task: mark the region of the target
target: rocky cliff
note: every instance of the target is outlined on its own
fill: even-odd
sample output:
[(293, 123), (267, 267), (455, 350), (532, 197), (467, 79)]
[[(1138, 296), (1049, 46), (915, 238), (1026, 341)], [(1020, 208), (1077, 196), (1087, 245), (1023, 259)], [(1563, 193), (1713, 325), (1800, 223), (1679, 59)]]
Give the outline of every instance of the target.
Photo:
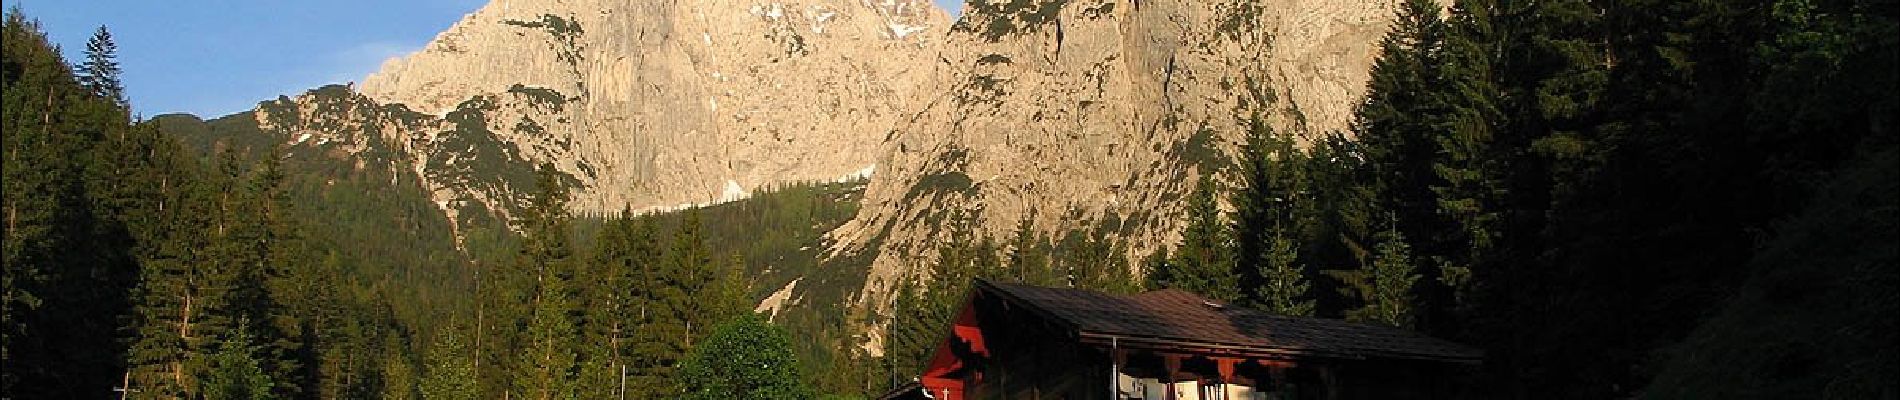
[(504, 217), (526, 187), (512, 177), (543, 163), (552, 164), (577, 184), (575, 207), (582, 212), (672, 208), (734, 199), (758, 188), (803, 181), (826, 181), (874, 172), (880, 144), (931, 71), (927, 61), (950, 23), (944, 13), (924, 0), (688, 1), (497, 0), (469, 15), (414, 54), (388, 61), (349, 95), (305, 96), (266, 104), (275, 109), (296, 110), (297, 119), (271, 119), (286, 113), (258, 113), (261, 124), (287, 138), (374, 135), (412, 155), (407, 159), (446, 213), (486, 209)]
[(935, 63), (937, 70), (916, 107), (895, 125), (858, 217), (832, 233), (834, 255), (874, 253), (870, 276), (857, 301), (873, 310), (887, 305), (891, 286), (899, 277), (922, 272), (953, 221), (972, 221), (977, 234), (999, 237), (1031, 215), (1036, 229), (1052, 234), (1105, 224), (1120, 231), (1133, 256), (1173, 243), (1179, 237), (1183, 200), (1200, 174), (1221, 171), (1250, 117), (1258, 112), (1283, 131), (1321, 132), (1346, 128), (1355, 102), (1361, 97), (1378, 42), (1392, 21), (1396, 1), (1265, 0), (976, 0), (947, 35)]
[[(534, 165), (553, 164), (577, 184), (575, 207), (583, 212), (668, 208), (734, 199), (763, 186), (874, 174), (857, 217), (827, 234), (830, 273), (868, 278), (831, 300), (874, 313), (887, 306), (894, 281), (923, 272), (953, 223), (968, 220), (979, 234), (999, 236), (1025, 218), (1051, 236), (1078, 228), (1109, 226), (1134, 256), (1169, 246), (1179, 237), (1181, 204), (1199, 175), (1223, 171), (1249, 117), (1261, 115), (1284, 132), (1344, 130), (1363, 90), (1379, 39), (1390, 25), (1396, 0), (977, 0), (954, 22), (922, 0), (696, 1), (497, 0), (470, 15), (415, 54), (391, 61), (357, 87), (336, 87), (266, 103), (255, 113), (260, 127), (297, 146), (321, 146), (344, 155), (387, 150), (388, 168), (412, 171), (433, 201), (455, 221), (492, 215), (502, 219), (529, 193)], [(781, 298), (802, 299), (814, 284), (789, 289)]]

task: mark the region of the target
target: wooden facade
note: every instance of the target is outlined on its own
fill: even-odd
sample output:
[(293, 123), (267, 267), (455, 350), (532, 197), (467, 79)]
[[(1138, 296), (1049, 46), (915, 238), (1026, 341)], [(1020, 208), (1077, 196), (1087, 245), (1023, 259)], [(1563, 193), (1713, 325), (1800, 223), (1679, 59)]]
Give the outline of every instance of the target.
[(1452, 394), (1455, 374), (1478, 362), (1480, 353), (1469, 348), (1391, 328), (1312, 318), (1292, 318), (1225, 306), (1183, 291), (1162, 291), (1126, 296), (978, 281), (915, 385), (892, 392), (883, 398), (986, 399), (1165, 399), (1198, 400), (1410, 398), (1444, 398)]

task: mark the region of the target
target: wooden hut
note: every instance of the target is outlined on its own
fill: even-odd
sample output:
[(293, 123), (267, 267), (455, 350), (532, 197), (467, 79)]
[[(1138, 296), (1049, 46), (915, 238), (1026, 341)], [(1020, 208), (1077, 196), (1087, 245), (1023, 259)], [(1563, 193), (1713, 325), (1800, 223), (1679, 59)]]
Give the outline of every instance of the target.
[(1161, 290), (1122, 296), (1083, 290), (1039, 287), (978, 280), (916, 383), (896, 389), (882, 398), (985, 399), (1144, 399), (1199, 400), (1410, 398), (1446, 398), (1454, 393), (1456, 376), (1480, 362), (1481, 353), (1475, 349), (1396, 328), (1328, 319), (1281, 316), (1224, 304), (1182, 290)]

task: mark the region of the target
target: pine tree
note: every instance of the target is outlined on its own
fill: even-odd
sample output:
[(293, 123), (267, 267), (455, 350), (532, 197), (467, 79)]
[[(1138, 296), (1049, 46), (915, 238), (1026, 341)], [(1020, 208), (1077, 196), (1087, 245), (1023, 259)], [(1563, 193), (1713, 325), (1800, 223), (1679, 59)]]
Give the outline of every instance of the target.
[(884, 333), (884, 366), (893, 386), (917, 377), (936, 346), (935, 341), (942, 339), (942, 328), (951, 323), (976, 278), (995, 278), (1006, 274), (997, 258), (998, 246), (987, 238), (978, 239), (969, 221), (958, 218), (948, 240), (939, 245), (937, 257), (927, 276), (909, 278), (897, 286), (891, 314)]
[(1412, 328), (1416, 312), (1415, 300), (1412, 291), (1420, 276), (1416, 271), (1410, 249), (1402, 234), (1395, 228), (1389, 227), (1378, 235), (1377, 243), (1368, 263), (1360, 269), (1347, 271), (1332, 271), (1334, 276), (1348, 284), (1341, 291), (1360, 300), (1360, 306), (1345, 313), (1348, 320), (1370, 322), (1405, 328)]
[(420, 385), (421, 398), (427, 400), (455, 400), (479, 398), (479, 388), (474, 369), (474, 348), (464, 335), (465, 326), (451, 321), (438, 329), (425, 354), (426, 371)]
[(5, 181), (0, 201), (0, 228), (4, 228), (0, 306), (0, 360), (8, 366), (0, 374), (0, 391), (22, 398), (62, 398), (99, 396), (123, 379), (124, 344), (116, 334), (118, 319), (125, 315), (129, 287), (136, 284), (137, 268), (124, 223), (97, 190), (111, 185), (97, 167), (105, 137), (128, 129), (126, 118), (87, 95), (58, 50), (38, 27), (16, 8), (7, 12), (0, 62), (0, 87), (6, 107), (0, 107), (0, 180)]
[(515, 388), (525, 397), (540, 399), (570, 398), (576, 395), (573, 385), (578, 367), (578, 324), (581, 310), (575, 287), (572, 251), (568, 246), (569, 218), (567, 209), (568, 191), (551, 166), (544, 165), (538, 170), (537, 191), (523, 220), (527, 233), (518, 261), (523, 269), (536, 271), (536, 294), (532, 297), (523, 350), (519, 355)]
[(631, 372), (634, 354), (633, 349), (635, 328), (643, 324), (650, 294), (648, 283), (654, 279), (652, 269), (659, 259), (658, 249), (652, 219), (635, 219), (630, 210), (623, 210), (619, 215), (608, 221), (597, 238), (592, 261), (591, 291), (584, 297), (589, 303), (586, 324), (588, 345), (585, 350), (588, 355), (582, 375), (588, 398), (622, 398), (623, 375)]
[(1097, 229), (1093, 234), (1072, 230), (1063, 241), (1062, 255), (1059, 262), (1059, 270), (1070, 271), (1073, 277), (1073, 287), (1119, 294), (1130, 294), (1140, 291), (1139, 283), (1132, 275), (1125, 246), (1112, 240), (1106, 229)]
[(1500, 211), (1505, 193), (1503, 178), (1507, 159), (1497, 144), (1497, 129), (1504, 122), (1499, 107), (1500, 98), (1492, 71), (1494, 61), (1488, 50), (1493, 39), (1486, 4), (1466, 1), (1455, 5), (1447, 30), (1438, 81), (1446, 94), (1447, 110), (1437, 123), (1439, 156), (1432, 166), (1440, 181), (1431, 187), (1436, 196), (1438, 213), (1454, 222), (1459, 229), (1447, 231), (1450, 249), (1444, 254), (1431, 256), (1439, 268), (1436, 280), (1452, 294), (1455, 302), (1464, 303), (1472, 269), (1491, 259), (1502, 228)]
[(1239, 296), (1238, 278), (1233, 269), (1232, 236), (1215, 199), (1219, 190), (1211, 175), (1204, 175), (1189, 200), (1187, 211), (1188, 225), (1183, 234), (1182, 242), (1166, 265), (1166, 270), (1157, 275), (1165, 280), (1158, 282), (1161, 287), (1179, 289), (1200, 294), (1221, 301), (1235, 301)]
[(1437, 178), (1431, 166), (1438, 150), (1435, 116), (1444, 114), (1443, 99), (1438, 91), (1445, 27), (1438, 13), (1439, 5), (1428, 0), (1408, 0), (1402, 3), (1394, 28), (1380, 41), (1380, 54), (1371, 69), (1368, 98), (1356, 110), (1352, 131), (1359, 140), (1369, 168), (1373, 170), (1383, 209), (1397, 214), (1405, 230), (1423, 229), (1414, 227), (1431, 226), (1436, 210), (1433, 195), (1428, 188)]
[(217, 350), (209, 355), (202, 390), (203, 398), (209, 400), (232, 400), (275, 399), (273, 393), (275, 384), (262, 366), (263, 362), (256, 355), (264, 349), (248, 334), (249, 320), (239, 320), (229, 336), (219, 340)]
[(1266, 310), (1277, 314), (1296, 316), (1312, 316), (1315, 311), (1315, 301), (1309, 296), (1311, 285), (1306, 278), (1306, 270), (1299, 265), (1297, 244), (1294, 238), (1284, 230), (1270, 233), (1266, 240), (1265, 256), (1261, 258), (1260, 273), (1265, 279), (1264, 285), (1258, 288), (1257, 293)]
[(1251, 118), (1246, 142), (1242, 147), (1241, 186), (1231, 197), (1235, 208), (1234, 229), (1237, 271), (1246, 294), (1269, 311), (1286, 315), (1310, 316), (1315, 311), (1306, 277), (1308, 273), (1299, 261), (1297, 241), (1303, 227), (1301, 207), (1312, 200), (1306, 199), (1305, 154), (1294, 148), (1292, 138), (1275, 134), (1259, 114)]
[(949, 317), (928, 300), (920, 282), (915, 279), (907, 279), (897, 284), (891, 311), (883, 333), (884, 349), (881, 359), (883, 369), (890, 374), (885, 390), (901, 382), (907, 382), (921, 372), (928, 353), (934, 346), (930, 341), (939, 339), (937, 333), (942, 327), (932, 328), (929, 324), (947, 321)]
[(1033, 210), (1020, 221), (1010, 240), (1007, 266), (1008, 274), (1003, 278), (1031, 285), (1052, 286), (1067, 280), (1056, 276), (1061, 273), (1052, 267), (1050, 261), (1048, 244), (1045, 237), (1034, 230), (1034, 214)]
[(384, 355), (381, 378), (382, 392), (379, 397), (386, 400), (404, 400), (415, 399), (420, 395), (418, 391), (420, 383), (418, 370), (404, 344), (399, 344), (395, 341), (390, 341), (383, 351)]
[(106, 100), (123, 108), (128, 105), (121, 79), (122, 70), (117, 60), (117, 46), (107, 28), (101, 25), (86, 43), (85, 54), (86, 59), (80, 67), (80, 81), (83, 87), (95, 97)]
[(635, 349), (639, 360), (629, 384), (631, 398), (646, 398), (678, 395), (682, 389), (676, 380), (679, 363), (697, 340), (702, 340), (714, 325), (736, 308), (731, 299), (713, 295), (718, 291), (724, 268), (714, 260), (705, 238), (699, 209), (687, 210), (684, 219), (674, 232), (666, 250), (658, 263), (648, 309), (648, 318), (640, 329)]
[(520, 364), (523, 375), (519, 384), (524, 396), (537, 399), (561, 399), (577, 397), (574, 383), (579, 361), (578, 350), (575, 340), (579, 335), (575, 322), (577, 307), (573, 292), (571, 278), (565, 266), (553, 266), (541, 284), (526, 334), (527, 342)]

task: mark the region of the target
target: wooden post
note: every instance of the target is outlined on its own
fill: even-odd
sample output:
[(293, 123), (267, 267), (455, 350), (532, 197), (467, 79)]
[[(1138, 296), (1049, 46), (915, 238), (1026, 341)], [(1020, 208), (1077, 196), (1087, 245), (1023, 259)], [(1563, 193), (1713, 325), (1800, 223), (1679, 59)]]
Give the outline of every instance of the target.
[(1166, 374), (1165, 382), (1166, 384), (1166, 400), (1178, 400), (1175, 377), (1179, 370), (1182, 362), (1181, 356), (1177, 355), (1162, 355)]
[(1120, 384), (1119, 379), (1120, 375), (1120, 367), (1124, 360), (1124, 355), (1118, 346), (1118, 338), (1111, 336), (1111, 348), (1108, 355), (1111, 366), (1110, 385), (1110, 395), (1113, 400), (1121, 400)]

